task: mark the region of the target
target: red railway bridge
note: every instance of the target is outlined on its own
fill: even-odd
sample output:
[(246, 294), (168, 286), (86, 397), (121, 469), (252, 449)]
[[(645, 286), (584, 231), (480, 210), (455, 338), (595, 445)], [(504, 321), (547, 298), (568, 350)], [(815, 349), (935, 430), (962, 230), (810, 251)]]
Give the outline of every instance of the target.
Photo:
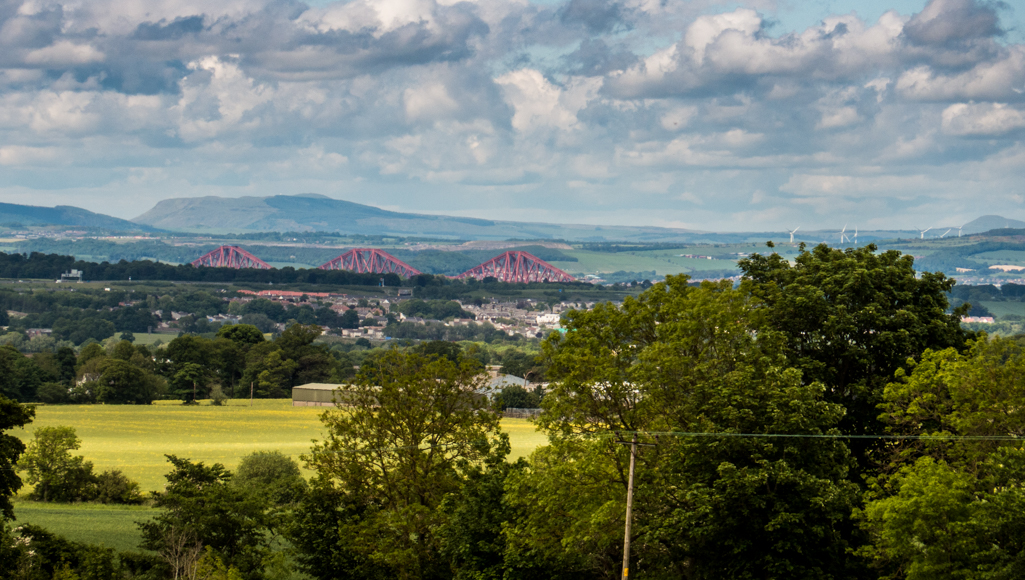
[(319, 269), (328, 270), (348, 270), (360, 273), (370, 273), (383, 274), (392, 273), (408, 278), (420, 274), (420, 271), (382, 250), (370, 248), (355, 248), (320, 266)]
[(214, 250), (191, 262), (192, 266), (223, 267), (238, 269), (250, 268), (263, 269), (271, 269), (272, 267), (268, 264), (247, 251), (237, 246), (222, 246)]
[(533, 282), (571, 282), (576, 280), (572, 276), (525, 251), (508, 251), (457, 276), (457, 279), (475, 278), (479, 280), (488, 277), (493, 277), (502, 282), (528, 283)]

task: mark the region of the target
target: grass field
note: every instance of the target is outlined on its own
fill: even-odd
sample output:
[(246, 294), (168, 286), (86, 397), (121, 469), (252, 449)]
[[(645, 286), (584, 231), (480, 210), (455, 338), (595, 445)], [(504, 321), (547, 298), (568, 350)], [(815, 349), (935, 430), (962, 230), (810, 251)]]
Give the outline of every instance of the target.
[[(135, 334), (135, 344), (139, 344), (148, 346), (152, 346), (159, 341), (161, 344), (165, 345), (178, 336), (177, 332), (172, 333), (154, 333), (150, 334), (144, 333)], [(119, 337), (119, 332), (114, 335)]]
[[(309, 450), (312, 439), (322, 439), (324, 434), (319, 416), (326, 408), (308, 407), (291, 407), (291, 400), (257, 400), (252, 408), (248, 401), (232, 400), (225, 406), (184, 406), (176, 402), (164, 402), (148, 406), (85, 405), (79, 406), (38, 406), (35, 421), (26, 428), (13, 431), (26, 442), (34, 429), (43, 426), (64, 425), (74, 427), (83, 444), (78, 453), (94, 463), (97, 470), (117, 468), (140, 483), (143, 491), (162, 490), (168, 466), (165, 453), (209, 463), (218, 462), (234, 469), (241, 457), (258, 450), (277, 450), (297, 459)], [(505, 419), (502, 426), (510, 435), (513, 458), (525, 456), (547, 440), (525, 419)]]
[(1020, 302), (1002, 301), (980, 301), (980, 304), (990, 311), (995, 317), (999, 318), (1008, 315), (1012, 315), (1025, 316), (1025, 303)]
[(15, 504), (16, 525), (27, 524), (37, 525), (74, 541), (92, 544), (101, 544), (120, 551), (137, 550), (141, 538), (137, 526), (137, 522), (149, 519), (158, 511), (153, 508), (142, 506), (109, 506), (94, 504), (48, 504), (18, 500)]

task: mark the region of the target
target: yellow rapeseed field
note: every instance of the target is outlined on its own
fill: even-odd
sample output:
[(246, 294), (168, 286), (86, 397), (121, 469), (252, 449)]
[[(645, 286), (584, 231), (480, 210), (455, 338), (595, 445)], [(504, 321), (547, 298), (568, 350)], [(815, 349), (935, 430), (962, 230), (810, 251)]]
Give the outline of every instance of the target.
[[(218, 462), (234, 469), (241, 457), (255, 451), (278, 450), (297, 459), (309, 450), (312, 439), (323, 439), (324, 431), (319, 418), (325, 408), (291, 406), (291, 400), (257, 400), (251, 408), (248, 401), (231, 400), (224, 406), (212, 406), (205, 402), (199, 406), (184, 406), (176, 402), (162, 402), (148, 406), (95, 405), (41, 406), (37, 408), (35, 421), (23, 429), (14, 432), (27, 442), (33, 430), (41, 426), (64, 425), (74, 427), (83, 444), (78, 453), (93, 462), (97, 471), (116, 468), (140, 483), (143, 491), (162, 490), (168, 468), (165, 453), (208, 463)], [(510, 434), (513, 458), (525, 456), (547, 440), (526, 419), (504, 419), (503, 428)]]

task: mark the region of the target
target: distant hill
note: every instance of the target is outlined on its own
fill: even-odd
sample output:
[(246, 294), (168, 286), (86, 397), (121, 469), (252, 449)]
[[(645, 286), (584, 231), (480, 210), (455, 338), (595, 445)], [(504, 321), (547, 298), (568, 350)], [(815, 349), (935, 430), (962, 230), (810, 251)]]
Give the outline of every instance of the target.
[(1025, 228), (1025, 221), (1016, 220), (995, 215), (986, 215), (965, 224), (962, 229), (962, 234), (973, 234), (985, 232), (998, 229), (1020, 229)]
[(579, 241), (629, 240), (636, 241), (690, 240), (698, 233), (690, 230), (650, 227), (574, 225), (499, 221), (471, 218), (392, 212), (375, 207), (331, 198), (314, 194), (261, 197), (222, 198), (217, 197), (183, 198), (163, 200), (150, 210), (131, 221), (167, 230), (216, 233), (270, 231), (326, 231), (347, 234), (438, 237), (454, 239), (496, 240), (517, 239), (561, 239)]
[(26, 226), (51, 225), (59, 225), (106, 229), (120, 231), (154, 231), (153, 227), (97, 213), (71, 206), (44, 207), (4, 203), (0, 203), (0, 224), (20, 224)]

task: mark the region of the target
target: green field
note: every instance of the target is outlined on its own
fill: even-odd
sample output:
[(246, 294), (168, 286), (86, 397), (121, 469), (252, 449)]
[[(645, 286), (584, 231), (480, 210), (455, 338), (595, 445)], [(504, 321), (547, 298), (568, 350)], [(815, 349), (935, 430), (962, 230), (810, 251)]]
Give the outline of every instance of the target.
[[(168, 466), (164, 454), (172, 454), (207, 463), (218, 462), (233, 469), (242, 457), (254, 451), (277, 450), (297, 459), (309, 450), (312, 439), (322, 439), (324, 434), (319, 417), (325, 408), (291, 406), (291, 400), (257, 400), (252, 408), (247, 400), (230, 400), (228, 405), (219, 407), (204, 404), (196, 407), (169, 401), (147, 406), (90, 405), (38, 406), (35, 421), (26, 428), (13, 431), (26, 442), (34, 429), (43, 426), (65, 425), (74, 427), (83, 444), (78, 452), (93, 463), (98, 471), (116, 467), (140, 483), (143, 491), (162, 490)], [(505, 419), (502, 426), (510, 435), (514, 458), (526, 456), (546, 439), (525, 419)]]
[[(248, 401), (231, 400), (227, 406), (184, 406), (176, 402), (163, 402), (149, 406), (86, 405), (80, 406), (38, 406), (35, 421), (25, 429), (14, 430), (14, 434), (28, 441), (34, 429), (43, 426), (65, 425), (75, 427), (83, 445), (78, 452), (94, 463), (97, 470), (118, 468), (140, 483), (143, 491), (162, 490), (168, 466), (164, 454), (173, 454), (197, 461), (218, 462), (233, 469), (242, 456), (258, 450), (278, 450), (297, 459), (309, 450), (312, 439), (322, 439), (323, 431), (319, 416), (326, 408), (291, 407), (291, 400), (257, 400), (251, 408)], [(76, 541), (101, 544), (121, 550), (136, 549), (140, 540), (136, 522), (154, 515), (152, 507), (46, 504), (25, 500), (25, 488), (14, 508), (19, 522), (39, 525)], [(525, 456), (547, 440), (525, 419), (503, 419), (502, 425), (512, 442), (512, 459)]]
[(1021, 302), (1007, 301), (979, 301), (979, 303), (987, 309), (997, 318), (1009, 315), (1025, 316), (1025, 303)]
[(110, 506), (94, 504), (48, 504), (26, 501), (16, 501), (15, 505), (16, 525), (27, 524), (37, 525), (74, 541), (92, 544), (101, 544), (120, 551), (137, 550), (141, 538), (136, 523), (151, 518), (157, 511), (153, 508), (142, 506)]

